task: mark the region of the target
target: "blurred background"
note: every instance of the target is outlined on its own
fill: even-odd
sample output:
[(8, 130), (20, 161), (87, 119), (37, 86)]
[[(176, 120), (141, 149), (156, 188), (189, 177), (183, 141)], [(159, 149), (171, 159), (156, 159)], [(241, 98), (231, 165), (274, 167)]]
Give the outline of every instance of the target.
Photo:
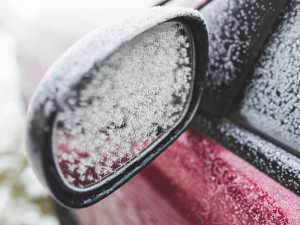
[(27, 162), (23, 145), (24, 128), (26, 111), (26, 105), (36, 85), (46, 70), (59, 55), (76, 40), (84, 35), (90, 30), (112, 19), (126, 13), (153, 5), (159, 2), (154, 0), (136, 0), (132, 1), (112, 0), (108, 2), (75, 0), (56, 1), (44, 0), (0, 0), (0, 127), (0, 225), (31, 225), (35, 224), (52, 225), (60, 224), (53, 209), (53, 203), (45, 190), (38, 181)]
[(6, 0), (0, 0), (0, 122), (1, 126), (0, 133), (0, 225), (21, 224), (40, 224), (51, 225), (58, 224), (58, 220), (53, 215), (51, 204), (45, 191), (41, 186), (28, 166), (23, 149), (23, 138), (25, 115), (25, 106), (21, 97), (18, 62), (16, 56), (16, 43), (17, 35), (22, 27), (24, 22), (32, 20), (34, 15), (41, 9), (42, 5), (49, 1), (38, 1), (32, 0), (28, 1)]

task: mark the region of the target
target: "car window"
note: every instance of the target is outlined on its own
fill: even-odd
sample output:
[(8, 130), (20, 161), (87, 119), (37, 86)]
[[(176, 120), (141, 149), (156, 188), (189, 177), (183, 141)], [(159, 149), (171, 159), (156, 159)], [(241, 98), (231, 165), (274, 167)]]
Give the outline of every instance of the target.
[(274, 28), (265, 45), (255, 67), (252, 75), (243, 94), (243, 97), (237, 108), (237, 112), (232, 115), (231, 118), (268, 136), (285, 147), (300, 155), (300, 141), (299, 137), (300, 133), (300, 56), (299, 52), (300, 50), (300, 6), (299, 1), (291, 1), (286, 7), (277, 24)]
[(259, 52), (269, 34), (285, 4), (287, 0), (277, 1), (251, 1), (237, 0), (231, 1), (215, 0), (200, 10), (204, 17), (208, 27), (209, 33), (209, 59), (206, 79), (204, 85), (203, 96), (201, 100), (200, 107), (201, 111), (216, 116), (222, 116), (226, 115), (235, 101), (247, 76), (248, 75)]

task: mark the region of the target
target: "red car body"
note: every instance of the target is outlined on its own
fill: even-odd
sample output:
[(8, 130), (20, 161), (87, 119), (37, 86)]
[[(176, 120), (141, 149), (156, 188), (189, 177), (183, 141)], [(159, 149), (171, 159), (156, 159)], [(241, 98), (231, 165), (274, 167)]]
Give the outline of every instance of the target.
[[(163, 153), (142, 171), (123, 186), (105, 199), (94, 205), (83, 209), (78, 209), (74, 211), (82, 223), (87, 225), (106, 224), (130, 224), (134, 225), (147, 224), (278, 224), (300, 224), (300, 198), (295, 194), (232, 152), (219, 144), (214, 140), (201, 132), (196, 126), (191, 126)], [(24, 93), (25, 99), (29, 99), (31, 92), (51, 62), (63, 50), (76, 40), (80, 35), (89, 30), (92, 26), (81, 26), (74, 29), (71, 33), (65, 32), (59, 34), (55, 33), (51, 36), (51, 43), (45, 51), (38, 49), (29, 50), (34, 44), (25, 44), (29, 40), (37, 45), (47, 46), (40, 36), (36, 43), (31, 38), (41, 30), (36, 28), (43, 28), (43, 21), (30, 28), (28, 33), (29, 37), (23, 36), (19, 49), (19, 57), (22, 70), (27, 81), (32, 86)], [(206, 1), (172, 1), (166, 4), (180, 5), (200, 8)], [(60, 25), (48, 19), (49, 23), (45, 29), (46, 34), (50, 34), (52, 25), (63, 27), (69, 23)]]
[(77, 210), (78, 215), (85, 224), (299, 224), (299, 197), (294, 194), (237, 156), (197, 130), (191, 127), (170, 147), (139, 174), (110, 196), (98, 203), (88, 208)]

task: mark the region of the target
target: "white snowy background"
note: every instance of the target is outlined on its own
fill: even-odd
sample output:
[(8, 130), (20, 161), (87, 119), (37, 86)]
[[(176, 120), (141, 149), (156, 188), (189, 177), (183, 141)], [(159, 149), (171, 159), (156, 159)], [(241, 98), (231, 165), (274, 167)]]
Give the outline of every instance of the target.
[[(0, 126), (1, 124), (0, 134), (0, 225), (32, 225), (36, 224), (51, 225), (59, 224), (53, 213), (48, 195), (37, 179), (28, 165), (23, 147), (23, 141), (25, 117), (25, 106), (22, 100), (20, 90), (21, 84), (19, 80), (19, 70), (15, 52), (16, 41), (18, 33), (22, 28), (23, 24), (34, 19), (36, 15), (50, 5), (55, 3), (60, 5), (59, 1), (41, 0), (0, 0)], [(113, 0), (104, 2), (98, 1), (98, 4), (102, 6), (101, 12), (107, 16), (115, 17), (121, 12), (126, 12), (149, 6), (160, 1), (148, 0), (136, 0), (132, 1)], [(80, 16), (89, 16), (88, 11)]]

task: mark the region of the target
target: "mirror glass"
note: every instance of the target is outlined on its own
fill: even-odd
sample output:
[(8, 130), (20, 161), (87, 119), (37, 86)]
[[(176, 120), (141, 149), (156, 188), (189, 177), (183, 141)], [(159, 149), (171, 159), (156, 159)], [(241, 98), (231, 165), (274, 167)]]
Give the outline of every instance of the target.
[(188, 31), (181, 23), (171, 21), (159, 25), (137, 36), (130, 41), (125, 43), (116, 51), (104, 60), (95, 64), (72, 89), (65, 98), (64, 104), (57, 113), (54, 126), (52, 140), (54, 148), (53, 152), (60, 175), (68, 186), (84, 189), (104, 179), (149, 150), (161, 138), (178, 123), (185, 114), (190, 100), (193, 78), (193, 57), (192, 46)]

